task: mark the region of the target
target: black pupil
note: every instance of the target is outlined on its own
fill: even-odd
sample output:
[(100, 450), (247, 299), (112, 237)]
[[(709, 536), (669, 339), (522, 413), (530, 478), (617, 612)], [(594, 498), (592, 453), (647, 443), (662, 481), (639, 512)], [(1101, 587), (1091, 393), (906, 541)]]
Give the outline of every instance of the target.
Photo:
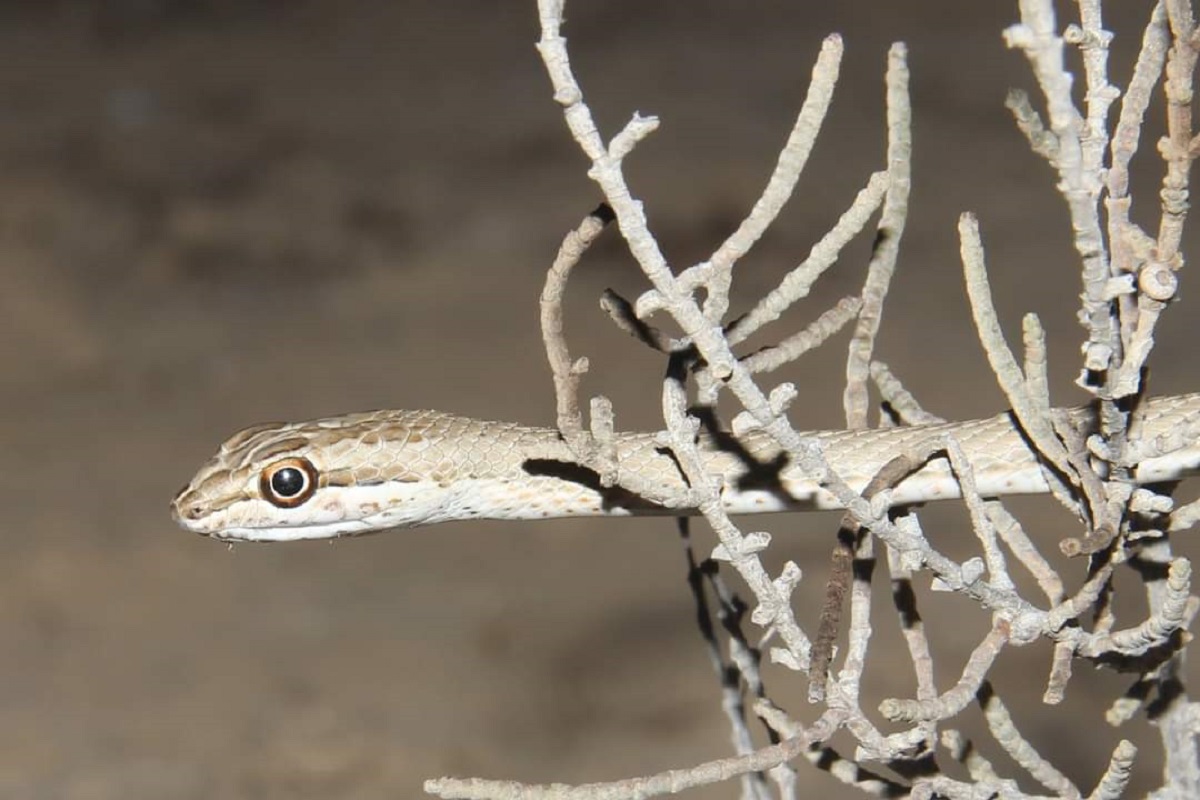
[(271, 479), (271, 488), (280, 497), (293, 497), (300, 493), (305, 487), (305, 477), (301, 470), (294, 467), (285, 467), (275, 472)]

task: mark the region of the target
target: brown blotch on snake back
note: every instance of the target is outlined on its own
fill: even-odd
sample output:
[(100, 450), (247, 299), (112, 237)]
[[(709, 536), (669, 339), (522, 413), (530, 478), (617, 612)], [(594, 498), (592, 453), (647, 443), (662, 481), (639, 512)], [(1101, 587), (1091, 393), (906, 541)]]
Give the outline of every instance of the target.
[(322, 476), (321, 485), (329, 487), (348, 487), (364, 483), (356, 480), (353, 471), (348, 469), (339, 469), (325, 472)]
[(277, 429), (284, 423), (274, 422), (265, 422), (245, 428), (235, 434), (222, 444), (221, 449), (222, 452), (230, 452), (243, 446), (256, 436), (265, 432), (272, 431)]
[(207, 476), (193, 488), (197, 495), (210, 497), (218, 495), (220, 490), (224, 489), (228, 485), (232, 479), (232, 472), (228, 470), (215, 472)]
[(415, 443), (423, 441), (423, 436), (413, 428), (402, 425), (390, 425), (381, 428), (377, 426), (363, 435), (360, 440), (364, 444), (373, 445), (383, 443), (397, 442), (404, 443)]
[(253, 450), (247, 456), (246, 463), (257, 461), (265, 461), (306, 449), (310, 443), (308, 438), (297, 436), (276, 441)]

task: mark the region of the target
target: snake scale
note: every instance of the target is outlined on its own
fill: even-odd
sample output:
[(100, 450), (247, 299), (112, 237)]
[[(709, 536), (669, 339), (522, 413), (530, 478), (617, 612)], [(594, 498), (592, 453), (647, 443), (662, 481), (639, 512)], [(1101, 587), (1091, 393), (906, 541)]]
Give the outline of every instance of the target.
[[(294, 423), (268, 423), (247, 428), (228, 439), (171, 502), (173, 516), (184, 529), (221, 539), (267, 541), (326, 538), (467, 519), (529, 520), (562, 517), (694, 513), (684, 500), (660, 504), (621, 488), (604, 488), (594, 472), (578, 464), (557, 430), (476, 420), (433, 411), (376, 411)], [(980, 493), (987, 497), (1048, 492), (1044, 471), (1009, 412), (988, 419), (880, 429), (805, 433), (819, 442), (831, 467), (858, 492), (892, 458), (935, 437), (955, 436), (973, 465)], [(784, 459), (775, 443), (763, 432), (703, 435), (699, 443), (706, 469), (722, 479), (725, 509), (735, 514), (793, 510), (841, 508), (833, 495)], [(1134, 476), (1141, 483), (1177, 480), (1200, 471), (1200, 393), (1146, 400), (1140, 442), (1151, 447)], [(654, 496), (686, 498), (686, 483), (674, 458), (648, 433), (624, 433), (615, 435), (617, 475), (634, 476), (638, 486), (657, 488)], [(934, 459), (893, 489), (890, 502), (897, 506), (958, 497), (960, 491), (945, 459)], [(1065, 412), (1073, 427), (1085, 435), (1096, 429), (1095, 412), (1085, 406)]]

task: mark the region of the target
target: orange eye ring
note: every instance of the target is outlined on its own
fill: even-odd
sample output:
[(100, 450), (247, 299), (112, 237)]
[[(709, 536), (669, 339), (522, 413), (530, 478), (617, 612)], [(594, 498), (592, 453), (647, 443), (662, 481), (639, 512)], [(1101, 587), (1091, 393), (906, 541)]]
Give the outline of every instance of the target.
[(318, 485), (318, 472), (311, 462), (301, 457), (292, 457), (275, 462), (263, 469), (260, 476), (260, 491), (263, 497), (274, 505), (281, 508), (293, 508), (302, 504), (312, 497)]

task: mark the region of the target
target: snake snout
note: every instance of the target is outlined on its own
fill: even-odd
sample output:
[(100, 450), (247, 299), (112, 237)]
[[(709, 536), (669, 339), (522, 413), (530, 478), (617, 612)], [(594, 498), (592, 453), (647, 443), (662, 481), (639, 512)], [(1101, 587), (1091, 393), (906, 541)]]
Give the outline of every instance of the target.
[(189, 485), (181, 488), (170, 503), (170, 512), (173, 520), (180, 526), (188, 530), (199, 531), (196, 522), (203, 517), (203, 508), (196, 494)]

